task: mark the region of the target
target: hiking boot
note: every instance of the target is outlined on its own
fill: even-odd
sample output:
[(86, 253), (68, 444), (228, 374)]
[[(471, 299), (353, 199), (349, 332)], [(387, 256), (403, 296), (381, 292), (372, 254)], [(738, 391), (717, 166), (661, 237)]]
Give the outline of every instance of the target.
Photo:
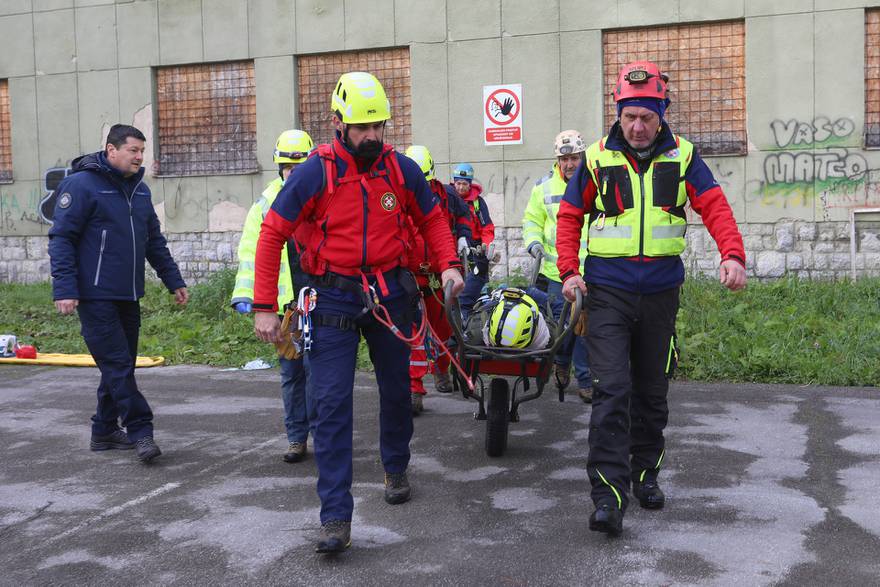
[(586, 388), (579, 388), (578, 392), (578, 396), (581, 398), (584, 403), (591, 404), (592, 402), (593, 391), (591, 387)]
[(589, 529), (593, 531), (606, 533), (612, 536), (617, 536), (621, 534), (622, 528), (623, 512), (617, 507), (616, 503), (604, 502), (597, 505), (589, 520)]
[(140, 461), (146, 463), (159, 456), (162, 454), (160, 449), (155, 443), (153, 437), (150, 436), (139, 439), (136, 443), (137, 456)]
[(435, 390), (440, 393), (451, 393), (453, 390), (449, 373), (445, 372), (439, 372), (434, 374)]
[(424, 409), (423, 404), (423, 394), (412, 393), (412, 415), (417, 416), (422, 413)]
[(290, 463), (294, 463), (302, 461), (305, 458), (307, 450), (307, 442), (291, 442), (286, 452), (282, 457), (285, 462)]
[(118, 449), (123, 450), (133, 449), (136, 445), (129, 440), (126, 433), (122, 429), (118, 429), (112, 433), (107, 435), (96, 435), (93, 433), (90, 440), (90, 451), (101, 451)]
[(407, 476), (406, 471), (399, 473), (385, 473), (385, 482), (384, 498), (387, 503), (392, 505), (401, 504), (409, 500), (411, 493), (411, 488)]
[(321, 536), (315, 548), (315, 553), (329, 554), (333, 554), (342, 552), (351, 546), (351, 521), (331, 520), (322, 525), (321, 530)]
[(556, 364), (554, 372), (557, 390), (562, 391), (568, 387), (570, 382), (570, 365), (562, 365)]
[(638, 500), (642, 508), (649, 509), (662, 509), (665, 504), (665, 496), (663, 492), (660, 488), (656, 480), (647, 480), (643, 482), (632, 482), (632, 493)]

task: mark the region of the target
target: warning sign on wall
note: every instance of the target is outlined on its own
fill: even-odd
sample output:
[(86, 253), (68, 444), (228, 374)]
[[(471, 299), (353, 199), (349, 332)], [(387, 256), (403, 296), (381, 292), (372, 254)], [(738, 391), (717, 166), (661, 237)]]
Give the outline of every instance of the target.
[(522, 144), (522, 84), (505, 84), (507, 85), (483, 86), (484, 120), (484, 145)]

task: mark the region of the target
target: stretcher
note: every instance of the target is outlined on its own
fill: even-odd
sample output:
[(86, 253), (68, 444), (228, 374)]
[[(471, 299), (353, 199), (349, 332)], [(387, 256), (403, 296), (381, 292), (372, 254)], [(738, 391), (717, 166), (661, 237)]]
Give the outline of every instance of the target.
[[(95, 367), (96, 365), (91, 355), (87, 354), (38, 353), (36, 359), (27, 359), (12, 357), (0, 358), (0, 365), (7, 364), (36, 365), (71, 366), (84, 367)], [(161, 356), (154, 357), (138, 356), (136, 360), (136, 368), (143, 368), (159, 366), (165, 364), (165, 358)]]
[[(473, 418), (486, 421), (485, 450), (489, 457), (500, 457), (507, 450), (509, 422), (519, 422), (519, 407), (522, 403), (536, 399), (541, 396), (552, 372), (554, 358), (561, 345), (571, 333), (580, 316), (582, 305), (582, 294), (577, 290), (575, 304), (566, 300), (559, 320), (551, 331), (553, 335), (550, 346), (540, 349), (521, 349), (486, 346), (481, 339), (477, 342), (465, 336), (458, 300), (451, 297), (451, 283), (447, 283), (444, 299), (453, 301), (446, 304), (447, 317), (453, 333), (454, 349), (450, 344), (450, 352), (455, 353), (455, 358), (470, 381), (471, 386), (456, 369), (451, 370), (454, 392), (460, 391), (466, 399), (476, 400), (479, 404)], [(482, 376), (490, 377), (487, 391)], [(564, 401), (564, 392), (559, 390), (559, 401)], [(515, 378), (512, 388), (507, 378)], [(529, 393), (534, 378), (535, 390)]]

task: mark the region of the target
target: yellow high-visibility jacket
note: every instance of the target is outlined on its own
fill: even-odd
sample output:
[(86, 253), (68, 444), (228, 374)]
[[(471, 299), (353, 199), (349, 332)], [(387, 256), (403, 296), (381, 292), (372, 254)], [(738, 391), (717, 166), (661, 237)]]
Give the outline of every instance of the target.
[[(523, 232), (523, 245), (527, 250), (533, 243), (539, 243), (544, 247), (545, 253), (540, 273), (554, 281), (560, 281), (560, 275), (556, 264), (557, 258), (556, 239), (557, 221), (556, 216), (567, 185), (559, 169), (558, 164), (554, 164), (550, 174), (538, 180), (532, 190), (531, 195), (522, 220)], [(582, 236), (579, 254), (582, 267), (587, 254), (587, 234), (588, 228), (585, 222)]]
[[(251, 207), (245, 221), (238, 249), (239, 264), (232, 296), (231, 304), (234, 305), (239, 302), (253, 303), (255, 271), (255, 257), (257, 243), (263, 220), (269, 211), (283, 184), (283, 180), (279, 177), (269, 183), (262, 193), (261, 197)], [(279, 312), (283, 313), (284, 305), (291, 301), (295, 295), (287, 252), (287, 244), (285, 244), (281, 252), (277, 299)]]

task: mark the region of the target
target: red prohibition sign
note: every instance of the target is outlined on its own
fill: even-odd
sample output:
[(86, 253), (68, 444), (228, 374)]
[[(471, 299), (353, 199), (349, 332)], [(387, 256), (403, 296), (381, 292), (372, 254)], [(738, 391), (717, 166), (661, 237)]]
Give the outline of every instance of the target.
[[(502, 126), (510, 124), (516, 120), (520, 111), (520, 104), (519, 99), (514, 92), (504, 88), (501, 88), (491, 93), (485, 104), (485, 112), (488, 118), (495, 124)], [(515, 107), (509, 120), (505, 121), (498, 120), (492, 114), (490, 110), (490, 104), (494, 102), (500, 109), (502, 106), (501, 102), (498, 98), (498, 94), (505, 94), (513, 98)]]

